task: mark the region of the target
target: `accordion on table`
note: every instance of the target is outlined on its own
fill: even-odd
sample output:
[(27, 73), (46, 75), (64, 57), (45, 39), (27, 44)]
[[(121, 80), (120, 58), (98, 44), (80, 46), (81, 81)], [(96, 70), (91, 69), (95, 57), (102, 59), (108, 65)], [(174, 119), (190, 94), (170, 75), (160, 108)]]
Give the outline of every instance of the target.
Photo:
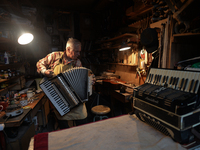
[(41, 89), (42, 89), (54, 106), (60, 114), (62, 116), (68, 113), (73, 108), (84, 102), (88, 101), (88, 97), (92, 94), (92, 74), (91, 70), (88, 69), (83, 67), (75, 67), (57, 75), (57, 76), (47, 80), (40, 84)]
[(144, 84), (139, 86), (134, 89), (134, 96), (133, 105), (135, 112), (139, 119), (151, 125), (155, 128), (167, 135), (171, 136), (174, 140), (180, 143), (187, 143), (193, 141), (195, 137), (192, 131), (199, 130), (200, 126), (200, 97), (199, 93), (200, 79), (200, 72), (177, 70), (151, 68), (149, 73)]

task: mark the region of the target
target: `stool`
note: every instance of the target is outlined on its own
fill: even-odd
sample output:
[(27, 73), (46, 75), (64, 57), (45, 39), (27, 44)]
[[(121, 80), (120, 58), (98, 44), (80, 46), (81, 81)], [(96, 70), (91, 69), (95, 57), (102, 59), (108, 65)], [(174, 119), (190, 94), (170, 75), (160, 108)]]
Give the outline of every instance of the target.
[(107, 106), (102, 105), (98, 105), (93, 107), (92, 107), (91, 111), (95, 114), (97, 115), (93, 118), (93, 122), (95, 122), (97, 117), (101, 120), (105, 118), (107, 118), (109, 117), (105, 115), (108, 114), (110, 112), (110, 108)]

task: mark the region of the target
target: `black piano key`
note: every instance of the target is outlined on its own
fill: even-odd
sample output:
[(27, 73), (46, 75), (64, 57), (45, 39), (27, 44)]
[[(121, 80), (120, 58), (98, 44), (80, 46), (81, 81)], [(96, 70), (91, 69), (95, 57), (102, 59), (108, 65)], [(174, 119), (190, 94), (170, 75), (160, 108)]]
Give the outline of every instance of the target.
[(153, 79), (153, 83), (154, 85), (157, 79), (157, 75), (156, 73), (154, 80)]
[(162, 75), (159, 75), (158, 82), (160, 86), (160, 83)]
[(176, 80), (176, 76), (175, 78), (174, 76), (172, 85), (175, 85)]
[(157, 84), (159, 79), (159, 75), (158, 74), (156, 80), (155, 84)]
[(149, 84), (152, 74), (149, 74), (148, 81), (147, 81)]
[(179, 86), (178, 89), (181, 90), (183, 86), (184, 80), (184, 78), (182, 78)]
[(151, 83), (154, 75), (153, 73), (150, 80), (150, 84)]
[(163, 84), (165, 81), (166, 75), (165, 77), (164, 75), (162, 82)]
[(149, 82), (150, 74), (149, 74), (146, 80), (148, 82)]
[(192, 92), (195, 93), (199, 80), (196, 80), (193, 87)]
[(195, 79), (191, 80), (189, 89), (189, 93), (191, 91), (194, 84), (194, 80)]
[(176, 89), (179, 79), (179, 77), (177, 77), (175, 83), (175, 89)]
[(187, 87), (188, 79), (185, 79), (183, 87), (183, 91), (185, 91), (186, 85)]
[(169, 83), (171, 86), (173, 79), (173, 77), (171, 77)]
[(166, 83), (168, 82), (168, 78), (170, 77), (166, 76), (165, 84)]

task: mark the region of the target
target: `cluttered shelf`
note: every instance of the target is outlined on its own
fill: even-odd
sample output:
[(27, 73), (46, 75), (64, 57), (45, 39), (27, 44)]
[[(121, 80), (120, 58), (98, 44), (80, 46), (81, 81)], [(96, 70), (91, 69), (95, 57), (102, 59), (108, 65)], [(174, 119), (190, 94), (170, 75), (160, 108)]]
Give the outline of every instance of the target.
[(8, 79), (0, 79), (0, 83), (11, 81), (19, 78), (23, 76), (24, 75), (20, 75), (18, 76), (12, 77)]
[(25, 64), (23, 63), (13, 63), (11, 64), (0, 64), (0, 68), (3, 69), (12, 68), (19, 67)]
[(9, 89), (17, 85), (19, 83), (15, 83), (13, 84), (8, 86), (2, 89), (0, 89), (0, 93)]
[(14, 44), (16, 43), (12, 40), (8, 38), (0, 37), (0, 44)]

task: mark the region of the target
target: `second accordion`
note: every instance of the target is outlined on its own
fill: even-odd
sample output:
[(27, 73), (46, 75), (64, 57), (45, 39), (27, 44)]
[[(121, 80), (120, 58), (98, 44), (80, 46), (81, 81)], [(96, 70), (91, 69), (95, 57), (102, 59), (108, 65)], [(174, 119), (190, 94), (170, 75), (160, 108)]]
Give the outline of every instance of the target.
[(47, 80), (40, 84), (41, 89), (42, 89), (54, 106), (60, 114), (62, 116), (68, 113), (73, 108), (84, 102), (88, 101), (88, 97), (92, 94), (92, 71), (84, 67), (75, 67), (57, 75), (57, 76)]

